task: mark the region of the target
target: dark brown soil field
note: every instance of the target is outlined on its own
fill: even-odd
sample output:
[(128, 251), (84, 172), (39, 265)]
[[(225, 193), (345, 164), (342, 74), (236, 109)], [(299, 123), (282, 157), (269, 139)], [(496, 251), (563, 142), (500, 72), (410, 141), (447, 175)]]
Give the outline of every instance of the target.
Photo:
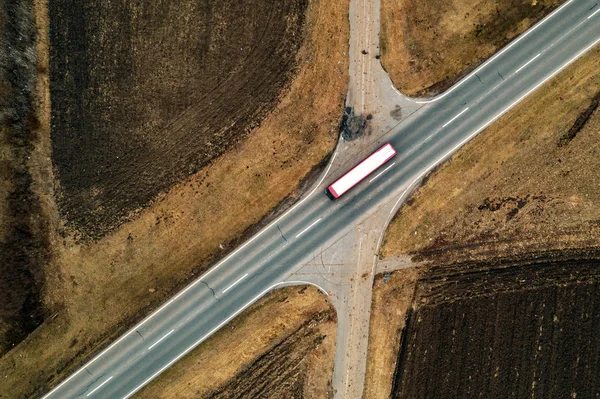
[(417, 285), (416, 308), (408, 314), (397, 366), (392, 398), (590, 398), (600, 396), (600, 336), (598, 332), (600, 325), (600, 264), (597, 251), (574, 253), (548, 253), (528, 259), (434, 267), (425, 273)]
[(254, 0), (213, 2), (116, 0), (109, 2), (98, 0), (56, 1), (49, 3), (51, 38), (50, 56), (53, 159), (60, 183), (59, 207), (69, 226), (86, 237), (100, 237), (127, 219), (130, 215), (177, 182), (195, 172), (240, 140), (274, 108), (283, 89), (288, 85), (296, 66), (296, 54), (303, 39), (303, 23), (307, 0), (266, 1)]

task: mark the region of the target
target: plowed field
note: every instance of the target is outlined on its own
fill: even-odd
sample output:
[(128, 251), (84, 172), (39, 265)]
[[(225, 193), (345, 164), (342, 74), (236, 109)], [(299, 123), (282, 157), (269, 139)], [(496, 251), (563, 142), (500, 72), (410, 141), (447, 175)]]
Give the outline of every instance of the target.
[(560, 256), (570, 256), (571, 260), (556, 259), (554, 254), (542, 259), (467, 264), (433, 268), (424, 275), (417, 285), (416, 309), (409, 314), (402, 341), (393, 392), (393, 398), (589, 398), (600, 396), (600, 336), (597, 331), (600, 326), (600, 261), (594, 259), (597, 254), (562, 254)]
[(178, 181), (192, 174), (239, 141), (275, 107), (283, 88), (288, 85), (296, 66), (296, 54), (303, 39), (303, 25), (307, 0), (264, 1), (256, 0), (209, 2), (172, 1), (86, 0), (49, 2), (51, 38), (50, 57), (52, 117), (53, 160), (60, 180), (59, 207), (69, 226), (86, 237), (99, 237), (129, 218), (132, 212), (146, 205), (158, 194), (165, 191)]

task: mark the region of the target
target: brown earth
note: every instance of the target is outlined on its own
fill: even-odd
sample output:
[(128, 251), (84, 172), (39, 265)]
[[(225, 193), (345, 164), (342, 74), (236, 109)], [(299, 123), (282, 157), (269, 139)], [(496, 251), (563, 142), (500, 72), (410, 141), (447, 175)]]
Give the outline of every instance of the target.
[(199, 398), (323, 398), (332, 397), (331, 382), (335, 349), (335, 334), (336, 330), (335, 311), (323, 294), (313, 287), (292, 287), (278, 290), (244, 312), (229, 325), (193, 351), (142, 390), (136, 398)]
[[(600, 61), (600, 48), (596, 47), (466, 145), (428, 179), (426, 185), (416, 191), (402, 208), (386, 234), (383, 252), (386, 256), (409, 253), (430, 259), (440, 259), (446, 262), (491, 254), (495, 257), (518, 252), (533, 252), (555, 249), (597, 246), (600, 226), (600, 187), (598, 173), (600, 169), (600, 113), (596, 110), (583, 124), (580, 116), (586, 114), (600, 90), (600, 75), (597, 67)], [(578, 132), (566, 145), (563, 139), (574, 125), (580, 125)]]
[(410, 310), (406, 327), (403, 333), (400, 354), (395, 374), (392, 398), (496, 398), (502, 397), (531, 398), (591, 398), (600, 394), (600, 383), (597, 378), (600, 368), (600, 337), (597, 333), (600, 322), (600, 272), (598, 251), (585, 252), (565, 252), (538, 254), (532, 259), (504, 260), (496, 262), (476, 262), (433, 267), (422, 276), (417, 285), (416, 308)]
[(413, 268), (396, 271), (392, 273), (376, 275), (374, 279), (371, 316), (369, 327), (369, 339), (367, 357), (367, 365), (363, 398), (368, 399), (376, 399), (389, 397), (392, 390), (393, 376), (396, 365), (402, 331), (405, 325), (407, 311), (412, 306), (415, 290), (415, 284), (421, 273), (421, 269)]
[(566, 0), (435, 0), (431, 1), (409, 0), (381, 0), (381, 32), (380, 43), (382, 64), (399, 90), (407, 96), (430, 96), (444, 91), (457, 81), (558, 6)]
[[(56, 384), (118, 335), (162, 302), (183, 284), (201, 273), (266, 221), (278, 204), (290, 204), (303, 188), (297, 183), (314, 175), (314, 170), (335, 146), (347, 86), (348, 2), (342, 0), (335, 2), (310, 1), (305, 18), (305, 39), (297, 55), (298, 69), (287, 90), (281, 94), (277, 108), (256, 128), (232, 149), (213, 161), (198, 173), (159, 196), (133, 219), (97, 241), (82, 243), (72, 236), (53, 238), (52, 245), (56, 252), (54, 261), (46, 266), (43, 300), (49, 318), (26, 339), (0, 359), (4, 377), (0, 381), (0, 398), (36, 397)], [(51, 208), (53, 182), (49, 171), (34, 176), (34, 183), (46, 190), (41, 199)], [(61, 223), (56, 215), (50, 223)], [(39, 34), (42, 43), (48, 35)], [(256, 154), (271, 154), (267, 157), (257, 157)], [(41, 117), (42, 125), (49, 120)]]
[(209, 2), (174, 1), (84, 0), (58, 0), (49, 3), (51, 37), (50, 54), (53, 158), (60, 184), (58, 200), (59, 208), (69, 227), (83, 235), (98, 238), (127, 220), (135, 210), (146, 205), (158, 194), (167, 190), (175, 183), (195, 173), (249, 134), (277, 104), (282, 89), (288, 86), (297, 65), (296, 55), (304, 37), (304, 18), (308, 0), (288, 0), (281, 2), (256, 0)]

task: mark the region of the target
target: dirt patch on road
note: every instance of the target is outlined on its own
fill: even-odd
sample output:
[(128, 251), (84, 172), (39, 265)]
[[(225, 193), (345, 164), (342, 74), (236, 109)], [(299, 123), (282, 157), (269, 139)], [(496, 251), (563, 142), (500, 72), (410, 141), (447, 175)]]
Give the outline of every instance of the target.
[[(56, 242), (57, 262), (46, 267), (46, 288), (43, 299), (51, 317), (15, 348), (0, 359), (0, 368), (5, 373), (0, 382), (0, 398), (16, 398), (37, 397), (59, 382), (118, 335), (162, 302), (185, 283), (207, 269), (214, 260), (222, 257), (281, 203), (289, 204), (295, 200), (302, 189), (298, 182), (310, 177), (335, 146), (343, 111), (343, 103), (347, 89), (348, 1), (330, 2), (310, 1), (307, 7), (304, 26), (305, 40), (297, 54), (298, 71), (274, 111), (232, 149), (213, 161), (199, 172), (156, 198), (132, 220), (94, 242), (80, 243), (76, 237), (67, 236)], [(53, 187), (47, 176), (39, 179), (41, 183)]]
[(336, 316), (335, 311), (323, 294), (313, 287), (292, 287), (279, 290), (251, 307), (205, 343), (200, 346), (142, 390), (136, 397), (169, 399), (181, 398), (332, 398), (331, 382), (335, 349)]
[(421, 1), (417, 0), (381, 0), (381, 35), (380, 42), (382, 64), (399, 90), (409, 96), (430, 96), (444, 91), (512, 40), (561, 4), (565, 0), (450, 0)]
[(553, 397), (570, 398), (595, 396), (600, 388), (597, 376), (600, 371), (600, 337), (597, 333), (600, 321), (597, 309), (600, 305), (600, 271), (597, 251), (537, 254), (534, 259), (506, 260), (438, 266), (431, 269), (419, 280), (416, 297), (416, 308), (410, 313), (402, 340), (392, 395), (393, 398)]
[(466, 145), (429, 178), (426, 185), (416, 191), (402, 208), (386, 234), (383, 252), (386, 256), (410, 253), (429, 259), (448, 261), (481, 257), (556, 249), (597, 246), (600, 232), (600, 188), (598, 173), (600, 169), (600, 113), (595, 111), (574, 138), (566, 145), (559, 145), (560, 139), (576, 125), (580, 115), (587, 112), (600, 90), (600, 75), (597, 70), (600, 60), (600, 48), (595, 48)]

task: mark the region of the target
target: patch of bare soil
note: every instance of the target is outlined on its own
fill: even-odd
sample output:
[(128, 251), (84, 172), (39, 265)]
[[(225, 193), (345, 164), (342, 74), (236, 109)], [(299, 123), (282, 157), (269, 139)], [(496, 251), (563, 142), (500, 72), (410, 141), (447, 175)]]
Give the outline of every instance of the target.
[(399, 90), (408, 96), (427, 96), (436, 94), (444, 91), (512, 40), (561, 4), (565, 0), (449, 0), (420, 1), (416, 0), (381, 0), (381, 36), (380, 40), (382, 64)]
[(308, 0), (265, 1), (255, 0), (210, 2), (114, 0), (110, 1), (61, 0), (49, 2), (51, 38), (50, 54), (53, 158), (60, 183), (59, 208), (69, 225), (84, 236), (98, 238), (121, 224), (137, 209), (145, 206), (158, 194), (166, 191), (175, 183), (195, 173), (249, 134), (276, 107), (282, 89), (288, 86), (297, 66), (296, 56), (304, 37), (303, 23)]
[(315, 287), (293, 287), (279, 290), (252, 306), (230, 324), (151, 383), (138, 394), (139, 398), (303, 398), (332, 398), (331, 382), (335, 349), (336, 318), (334, 309)]
[[(303, 189), (299, 182), (310, 177), (335, 146), (347, 90), (348, 0), (326, 2), (312, 1), (308, 4), (304, 21), (304, 40), (296, 55), (297, 69), (288, 89), (281, 92), (278, 105), (262, 122), (232, 148), (188, 179), (177, 184), (156, 198), (132, 219), (98, 240), (81, 242), (77, 237), (67, 236), (53, 242), (57, 260), (46, 265), (43, 302), (50, 317), (23, 341), (1, 358), (0, 398), (36, 398), (58, 383), (152, 309), (157, 307), (183, 285), (203, 272), (217, 259), (225, 255), (281, 204), (292, 203)], [(43, 203), (51, 205), (53, 183), (51, 170), (35, 175), (34, 183), (44, 188)], [(49, 125), (49, 120), (43, 118), (40, 123)], [(47, 33), (38, 35), (41, 39), (48, 38)], [(49, 141), (48, 132), (40, 136)], [(52, 223), (60, 222), (55, 214)]]
[(597, 250), (538, 254), (534, 256), (500, 260), (436, 266), (427, 271), (418, 282), (415, 299), (416, 307), (410, 311), (403, 337), (392, 392), (392, 398), (464, 398), (527, 397), (558, 398), (595, 397), (600, 391), (600, 383), (596, 377), (600, 371), (600, 336), (596, 333), (600, 323), (600, 270)]
[[(597, 66), (600, 61), (600, 48), (595, 48), (462, 148), (427, 181), (402, 208), (386, 234), (384, 249), (386, 255), (412, 254), (422, 258), (448, 261), (526, 252), (546, 251), (556, 249), (598, 246), (600, 229), (600, 186), (598, 182), (600, 166), (600, 112), (593, 111), (600, 88), (600, 77)], [(575, 128), (579, 132), (566, 143), (564, 137)]]

